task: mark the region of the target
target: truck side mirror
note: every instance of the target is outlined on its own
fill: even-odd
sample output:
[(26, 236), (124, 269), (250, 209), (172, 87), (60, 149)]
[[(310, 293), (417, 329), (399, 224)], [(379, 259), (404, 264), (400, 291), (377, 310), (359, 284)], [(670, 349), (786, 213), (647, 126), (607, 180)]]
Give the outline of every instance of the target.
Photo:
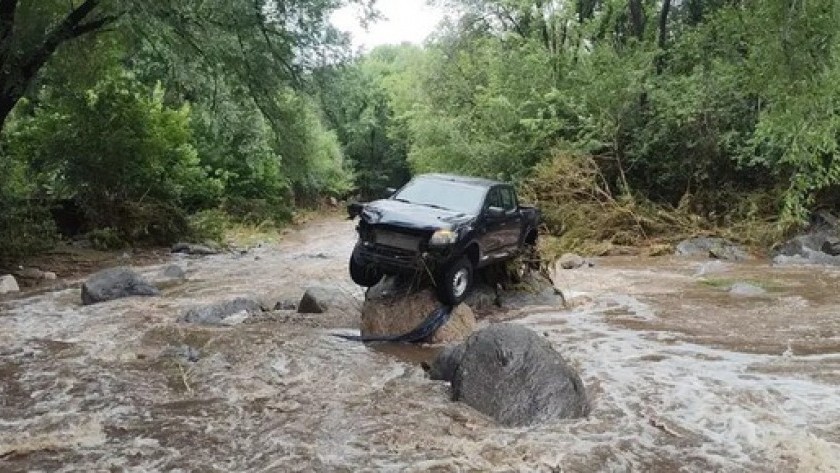
[(348, 216), (348, 220), (354, 219), (360, 215), (363, 210), (364, 204), (356, 202), (348, 204), (347, 209)]
[(499, 207), (492, 206), (488, 208), (487, 213), (488, 217), (495, 219), (499, 219), (504, 217), (505, 215), (505, 211), (503, 208)]

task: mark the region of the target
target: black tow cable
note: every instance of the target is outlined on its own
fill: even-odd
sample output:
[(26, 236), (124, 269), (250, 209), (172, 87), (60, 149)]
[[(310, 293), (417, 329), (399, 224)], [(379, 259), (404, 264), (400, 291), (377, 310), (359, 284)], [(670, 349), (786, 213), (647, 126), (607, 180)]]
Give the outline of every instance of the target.
[(364, 342), (380, 342), (403, 343), (417, 343), (429, 337), (449, 320), (453, 307), (451, 306), (441, 306), (435, 310), (416, 328), (409, 332), (400, 335), (368, 336), (337, 334), (332, 335), (349, 341)]

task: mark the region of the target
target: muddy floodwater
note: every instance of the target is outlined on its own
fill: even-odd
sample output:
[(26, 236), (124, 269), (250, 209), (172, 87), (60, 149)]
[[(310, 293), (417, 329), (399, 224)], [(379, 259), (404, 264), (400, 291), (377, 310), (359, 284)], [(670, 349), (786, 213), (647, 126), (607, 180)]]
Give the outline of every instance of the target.
[[(595, 267), (557, 273), (555, 280), (570, 302), (570, 309), (537, 307), (514, 320), (544, 334), (579, 371), (593, 400), (589, 418), (524, 429), (502, 428), (463, 404), (449, 402), (447, 385), (427, 379), (418, 363), (433, 355), (435, 349), (367, 346), (335, 338), (332, 333), (352, 333), (358, 328), (358, 313), (307, 316), (281, 311), (225, 327), (205, 327), (175, 322), (186, 308), (246, 294), (297, 300), (305, 287), (318, 284), (341, 288), (351, 307), (358, 307), (363, 293), (347, 277), (346, 263), (354, 238), (351, 222), (324, 219), (295, 231), (278, 244), (201, 258), (172, 258), (187, 270), (189, 282), (165, 290), (161, 298), (135, 298), (82, 307), (78, 287), (0, 301), (0, 471), (529, 471), (840, 472), (840, 270), (816, 267), (773, 267), (763, 261), (737, 264), (670, 258), (612, 258), (597, 260)], [(731, 293), (729, 288), (740, 283), (761, 290)], [(179, 356), (189, 346), (191, 356)]]

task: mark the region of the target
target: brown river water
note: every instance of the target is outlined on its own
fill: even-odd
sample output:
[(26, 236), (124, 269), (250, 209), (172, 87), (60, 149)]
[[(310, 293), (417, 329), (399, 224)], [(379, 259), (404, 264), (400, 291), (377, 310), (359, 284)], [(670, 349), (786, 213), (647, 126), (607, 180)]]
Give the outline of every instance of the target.
[[(203, 327), (175, 323), (184, 308), (244, 294), (298, 298), (306, 286), (325, 283), (343, 290), (351, 307), (358, 307), (363, 293), (347, 277), (346, 262), (355, 238), (351, 222), (323, 219), (294, 232), (278, 244), (254, 248), (248, 253), (172, 259), (187, 269), (189, 281), (157, 298), (134, 298), (82, 307), (78, 287), (0, 301), (0, 471), (365, 471), (764, 472), (840, 472), (840, 269), (813, 267), (773, 267), (764, 262), (737, 264), (669, 258), (609, 258), (596, 261), (595, 267), (557, 273), (555, 279), (572, 308), (533, 308), (514, 320), (544, 334), (580, 372), (593, 400), (589, 418), (530, 428), (502, 428), (465, 405), (449, 401), (447, 385), (427, 379), (418, 363), (434, 355), (435, 348), (368, 346), (337, 339), (333, 332), (354, 333), (358, 325), (358, 312), (316, 317), (281, 312), (228, 327)], [(199, 350), (198, 362), (178, 361), (165, 353), (186, 344)], [(727, 289), (738, 281), (763, 287), (767, 292), (754, 296), (731, 295)]]

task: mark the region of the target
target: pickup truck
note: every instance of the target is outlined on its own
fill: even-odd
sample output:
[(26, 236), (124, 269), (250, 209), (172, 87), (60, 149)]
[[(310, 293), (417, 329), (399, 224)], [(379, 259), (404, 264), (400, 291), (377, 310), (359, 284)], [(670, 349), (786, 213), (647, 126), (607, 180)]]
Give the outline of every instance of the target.
[(523, 250), (536, 244), (541, 214), (537, 208), (520, 205), (514, 187), (509, 184), (485, 179), (441, 174), (426, 174), (417, 176), (387, 198), (367, 203), (354, 203), (347, 206), (350, 219), (359, 218), (358, 239), (349, 262), (350, 275), (356, 284), (366, 287), (374, 286), (386, 274), (420, 273), (432, 276), (440, 301), (448, 305), (456, 305), (464, 299), (472, 286), (477, 269), (513, 258)]

